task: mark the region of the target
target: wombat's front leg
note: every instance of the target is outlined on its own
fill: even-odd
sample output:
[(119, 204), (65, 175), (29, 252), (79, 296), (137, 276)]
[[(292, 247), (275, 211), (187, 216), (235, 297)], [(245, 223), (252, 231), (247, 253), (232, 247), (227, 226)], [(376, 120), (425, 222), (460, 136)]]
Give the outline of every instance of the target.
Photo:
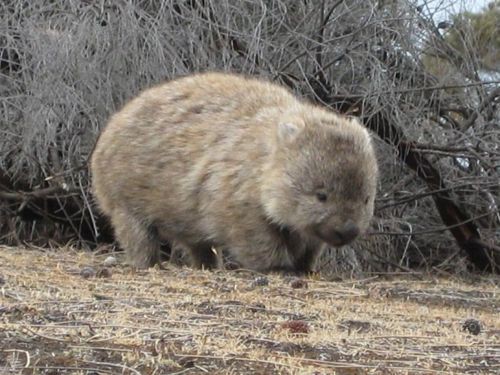
[(321, 247), (317, 247), (315, 248), (307, 248), (306, 252), (298, 258), (293, 261), (293, 265), (282, 265), (276, 266), (271, 268), (270, 271), (279, 273), (284, 275), (301, 277), (310, 275), (316, 273), (315, 267), (317, 259), (321, 253)]
[(194, 268), (203, 269), (213, 269), (220, 268), (221, 262), (221, 256), (214, 252), (210, 243), (203, 242), (189, 246), (191, 258), (191, 263)]
[(297, 274), (307, 274), (315, 272), (315, 268), (317, 261), (323, 250), (324, 246), (323, 244), (315, 244), (313, 245), (308, 245), (304, 253), (294, 261), (294, 269)]

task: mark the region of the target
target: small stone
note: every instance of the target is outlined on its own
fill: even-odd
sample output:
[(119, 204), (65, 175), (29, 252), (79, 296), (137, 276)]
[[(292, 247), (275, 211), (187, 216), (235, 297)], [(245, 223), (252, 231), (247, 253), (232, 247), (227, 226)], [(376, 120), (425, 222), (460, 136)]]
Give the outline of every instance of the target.
[(104, 267), (100, 269), (99, 269), (97, 273), (97, 277), (102, 278), (108, 278), (112, 276), (112, 271), (108, 268)]
[(96, 270), (93, 268), (88, 266), (81, 268), (80, 274), (83, 278), (87, 279), (95, 276), (96, 274)]
[(265, 311), (266, 308), (264, 304), (260, 303), (257, 303), (249, 307), (249, 310), (252, 312), (260, 312)]
[(462, 328), (464, 331), (467, 331), (473, 335), (478, 335), (481, 331), (481, 325), (479, 321), (471, 318), (466, 320), (463, 325)]
[(116, 265), (117, 265), (117, 259), (113, 256), (109, 256), (104, 260), (103, 265), (106, 267), (112, 267)]
[(307, 281), (299, 278), (294, 278), (296, 279), (292, 279), (290, 283), (290, 286), (295, 289), (306, 288), (308, 287), (308, 285)]
[(365, 332), (369, 331), (372, 327), (372, 325), (370, 322), (358, 320), (346, 319), (347, 320), (343, 320), (336, 326), (341, 330), (342, 330), (346, 331), (350, 333), (351, 331), (360, 332)]
[(269, 281), (267, 277), (263, 276), (260, 276), (255, 278), (252, 283), (252, 286), (265, 286), (269, 285)]

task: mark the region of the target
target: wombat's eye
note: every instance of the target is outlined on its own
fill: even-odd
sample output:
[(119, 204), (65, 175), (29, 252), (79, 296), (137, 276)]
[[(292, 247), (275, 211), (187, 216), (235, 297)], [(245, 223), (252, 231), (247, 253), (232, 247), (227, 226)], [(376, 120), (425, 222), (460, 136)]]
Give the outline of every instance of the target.
[(321, 202), (325, 202), (327, 199), (327, 194), (323, 192), (317, 192), (316, 194), (316, 198)]

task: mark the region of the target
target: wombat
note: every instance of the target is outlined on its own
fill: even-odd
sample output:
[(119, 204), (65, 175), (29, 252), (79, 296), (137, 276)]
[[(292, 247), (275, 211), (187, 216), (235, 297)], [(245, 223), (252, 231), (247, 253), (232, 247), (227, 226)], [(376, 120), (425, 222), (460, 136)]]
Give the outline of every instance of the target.
[(190, 250), (193, 267), (215, 268), (220, 263), (214, 249), (225, 249), (242, 267), (264, 272), (276, 270), (302, 273), (314, 270), (315, 261), (325, 244), (335, 247), (346, 245), (366, 231), (373, 213), (378, 171), (374, 148), (369, 133), (356, 119), (344, 117), (295, 97), (288, 89), (261, 79), (235, 74), (208, 72), (178, 78), (145, 90), (113, 115), (97, 141), (91, 161), (94, 195), (103, 213), (110, 217), (119, 244), (127, 252), (130, 262), (138, 267), (147, 267), (159, 262), (161, 241), (177, 242)]

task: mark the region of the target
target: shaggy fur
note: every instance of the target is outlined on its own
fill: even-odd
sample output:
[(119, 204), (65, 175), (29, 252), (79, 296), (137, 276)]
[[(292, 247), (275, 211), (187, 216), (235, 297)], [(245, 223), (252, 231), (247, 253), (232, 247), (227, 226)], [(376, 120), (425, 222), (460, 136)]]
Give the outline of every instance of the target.
[(205, 73), (180, 78), (146, 90), (127, 104), (111, 118), (96, 144), (91, 163), (94, 194), (102, 211), (110, 217), (119, 243), (127, 252), (132, 263), (139, 267), (148, 267), (158, 262), (161, 239), (180, 243), (189, 248), (194, 267), (217, 267), (218, 260), (211, 248), (224, 248), (244, 267), (261, 271), (282, 270), (305, 272), (312, 270), (323, 245), (342, 246), (352, 241), (366, 230), (372, 216), (378, 174), (375, 154), (369, 134), (355, 119), (342, 117), (326, 109), (301, 101), (285, 88), (265, 81), (231, 74)]

